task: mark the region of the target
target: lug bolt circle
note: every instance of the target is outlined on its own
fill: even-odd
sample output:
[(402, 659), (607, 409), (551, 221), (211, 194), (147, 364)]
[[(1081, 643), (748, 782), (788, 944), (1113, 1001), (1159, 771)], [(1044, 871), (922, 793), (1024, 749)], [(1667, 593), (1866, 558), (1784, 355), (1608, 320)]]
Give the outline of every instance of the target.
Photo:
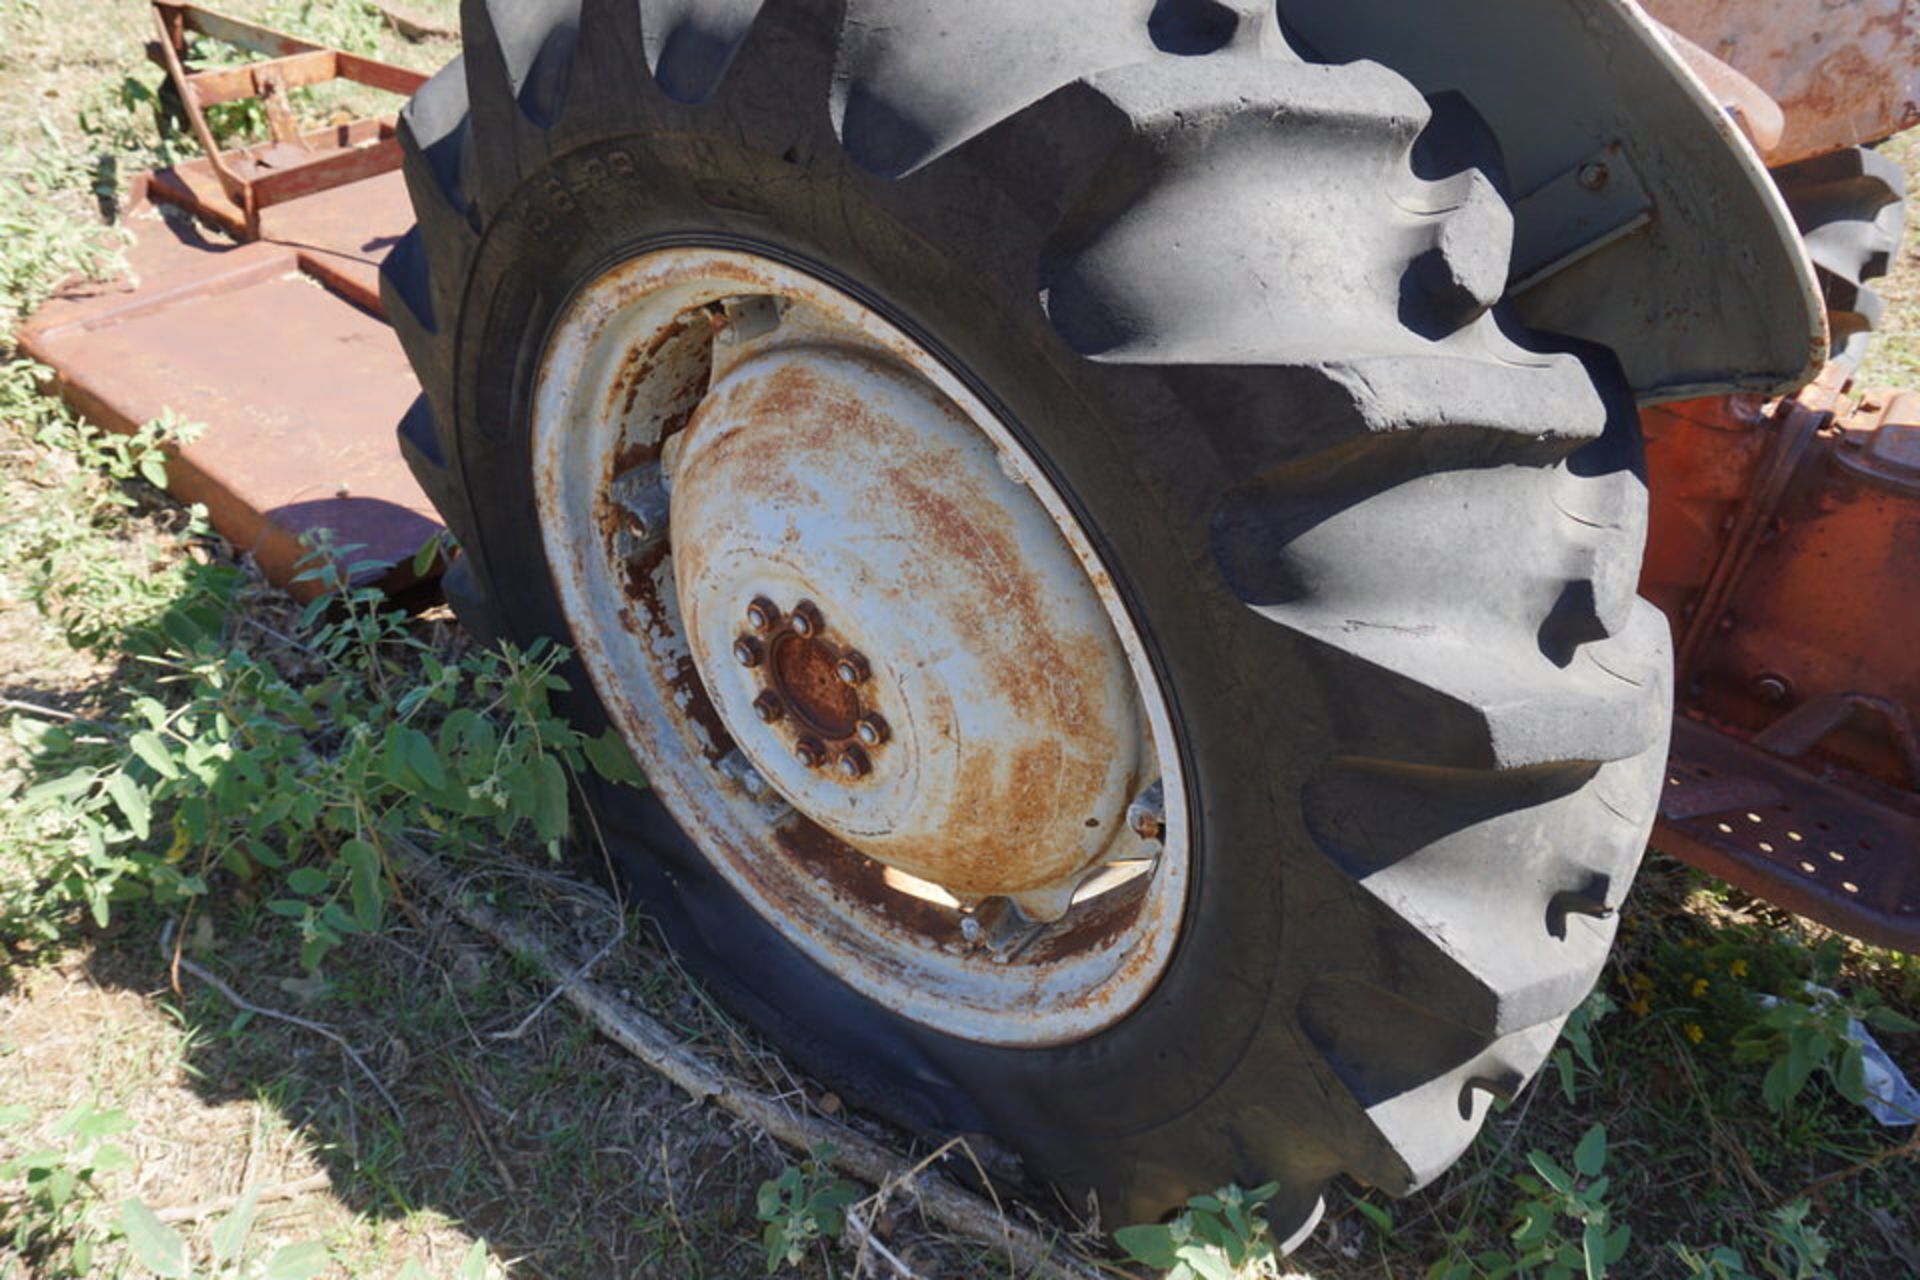
[(847, 650), (838, 660), (835, 668), (837, 676), (843, 684), (856, 685), (864, 682), (870, 675), (869, 663), (859, 651)]
[(857, 746), (850, 745), (843, 749), (838, 760), (838, 770), (845, 778), (854, 779), (863, 777), (871, 772), (871, 764), (864, 750)]
[(750, 668), (759, 666), (764, 658), (764, 649), (760, 642), (752, 636), (742, 635), (737, 639), (732, 647), (732, 654), (738, 664)]
[(818, 739), (807, 737), (797, 742), (794, 749), (795, 757), (799, 763), (808, 768), (818, 768), (826, 762), (827, 754), (825, 747)]
[(878, 746), (886, 742), (890, 735), (889, 727), (883, 718), (875, 713), (868, 713), (860, 718), (856, 726), (856, 734), (861, 742), (869, 746)]
[(753, 709), (760, 722), (771, 724), (781, 719), (785, 713), (784, 702), (770, 690), (762, 693), (753, 701)]
[(771, 630), (778, 624), (781, 615), (778, 606), (764, 597), (757, 597), (748, 606), (746, 612), (747, 621), (756, 631), (765, 632)]
[(795, 634), (804, 638), (815, 636), (824, 628), (823, 619), (817, 607), (810, 601), (802, 601), (794, 606), (790, 623), (790, 627)]

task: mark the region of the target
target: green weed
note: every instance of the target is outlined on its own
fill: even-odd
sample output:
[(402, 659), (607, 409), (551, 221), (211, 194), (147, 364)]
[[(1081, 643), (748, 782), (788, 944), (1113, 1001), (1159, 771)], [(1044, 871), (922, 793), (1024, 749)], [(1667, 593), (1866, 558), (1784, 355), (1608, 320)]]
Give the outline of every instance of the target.
[(1823, 1280), (1831, 1274), (1826, 1268), (1831, 1245), (1809, 1220), (1810, 1206), (1806, 1200), (1798, 1200), (1772, 1213), (1760, 1233), (1762, 1237), (1750, 1257), (1732, 1246), (1720, 1245), (1699, 1252), (1677, 1244), (1672, 1249), (1693, 1280)]
[(249, 1248), (258, 1210), (259, 1188), (250, 1188), (211, 1231), (207, 1247), (208, 1266), (196, 1268), (188, 1239), (168, 1225), (142, 1201), (130, 1198), (122, 1203), (117, 1226), (131, 1255), (147, 1270), (163, 1280), (311, 1280), (332, 1265), (332, 1256), (322, 1241), (308, 1240), (286, 1244), (261, 1257), (259, 1250)]
[(1262, 1280), (1280, 1275), (1278, 1255), (1261, 1207), (1278, 1192), (1278, 1184), (1267, 1184), (1250, 1190), (1229, 1185), (1210, 1194), (1192, 1197), (1182, 1211), (1167, 1223), (1126, 1226), (1114, 1232), (1114, 1239), (1128, 1259), (1165, 1270), (1167, 1280)]
[[(132, 1124), (124, 1112), (80, 1104), (63, 1116), (52, 1129), (58, 1145), (37, 1148), (0, 1164), (0, 1236), (15, 1255), (48, 1279), (93, 1276), (97, 1251), (112, 1235), (92, 1221), (100, 1198), (99, 1177), (132, 1164), (124, 1148), (107, 1140), (126, 1132)], [(0, 1129), (23, 1126), (31, 1117), (23, 1107), (0, 1108)]]
[(832, 1163), (837, 1151), (828, 1143), (812, 1149), (809, 1158), (796, 1165), (787, 1165), (776, 1177), (760, 1184), (757, 1195), (757, 1216), (763, 1225), (762, 1238), (768, 1275), (787, 1265), (799, 1265), (815, 1241), (839, 1239), (845, 1227), (845, 1208), (860, 1197), (859, 1187), (833, 1176)]
[(1533, 1172), (1516, 1174), (1512, 1182), (1523, 1193), (1510, 1212), (1509, 1248), (1485, 1249), (1468, 1258), (1450, 1257), (1435, 1263), (1427, 1272), (1427, 1280), (1507, 1280), (1511, 1277), (1538, 1277), (1542, 1280), (1598, 1280), (1623, 1257), (1631, 1241), (1631, 1227), (1615, 1221), (1607, 1200), (1612, 1180), (1603, 1174), (1609, 1152), (1605, 1126), (1596, 1124), (1587, 1130), (1573, 1152), (1571, 1171), (1545, 1152), (1534, 1149), (1527, 1158)]
[(17, 873), (0, 878), (0, 925), (13, 937), (55, 938), (75, 906), (105, 927), (120, 904), (142, 900), (189, 911), (223, 877), (290, 922), (311, 968), (345, 937), (379, 928), (391, 894), (390, 853), (397, 841), (416, 841), (448, 851), (531, 836), (555, 851), (567, 828), (570, 778), (586, 768), (634, 785), (640, 779), (616, 737), (586, 738), (552, 711), (549, 698), (567, 687), (556, 669), (566, 655), (552, 646), (466, 652), (449, 662), (368, 579), (387, 566), (350, 561), (352, 549), (321, 545), (302, 578), (327, 590), (278, 628), (236, 622), (247, 577), (232, 564), (181, 557), (161, 573), (141, 577), (101, 547), (133, 499), (101, 479), (157, 478), (163, 444), (178, 428), (160, 423), (132, 438), (98, 436), (55, 414), (40, 440), (79, 451), (59, 502), (37, 502), (35, 515), (0, 541), (8, 563), (28, 580), (28, 594), (76, 640), (130, 657), (114, 715), (62, 724), (22, 715), (10, 727), (31, 776), (0, 833)]

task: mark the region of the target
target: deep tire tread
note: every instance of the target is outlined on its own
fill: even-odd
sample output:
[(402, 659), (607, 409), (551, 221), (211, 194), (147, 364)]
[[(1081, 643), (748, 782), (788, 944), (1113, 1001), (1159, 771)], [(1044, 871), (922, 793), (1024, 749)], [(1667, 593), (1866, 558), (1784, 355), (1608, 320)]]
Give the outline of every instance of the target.
[[(389, 309), (428, 390), (400, 432), (410, 466), (463, 538), (475, 523), (460, 471), (452, 335), (481, 235), (556, 156), (659, 112), (708, 113), (790, 162), (911, 193), (946, 181), (1026, 220), (996, 236), (979, 274), (1024, 275), (1060, 343), (1122, 385), (1142, 384), (1201, 423), (1259, 424), (1233, 438), (1198, 440), (1235, 478), (1210, 512), (1213, 565), (1247, 632), (1342, 693), (1302, 712), (1342, 745), (1311, 768), (1298, 802), (1329, 910), (1356, 939), (1314, 976), (1292, 975), (1285, 1035), (1308, 1045), (1329, 1113), (1295, 1125), (1286, 1203), (1306, 1215), (1324, 1179), (1341, 1170), (1399, 1193), (1419, 1186), (1458, 1155), (1484, 1118), (1489, 1097), (1530, 1077), (1597, 974), (1614, 926), (1565, 903), (1619, 904), (1643, 846), (1666, 744), (1669, 654), (1663, 623), (1632, 595), (1645, 517), (1624, 380), (1604, 352), (1553, 350), (1514, 330), (1500, 303), (1512, 236), (1498, 151), (1457, 100), (1426, 101), (1384, 67), (1311, 64), (1287, 46), (1268, 5), (1164, 4), (1157, 28), (1102, 0), (1020, 7), (1018, 22), (971, 24), (941, 56), (968, 65), (966, 40), (1004, 51), (963, 101), (927, 89), (913, 32), (929, 29), (929, 0), (842, 0), (466, 0), (466, 55), (410, 105), (401, 131), (420, 227), (397, 247), (384, 272)], [(1064, 1172), (1119, 1189), (1123, 1216), (1199, 1189), (1176, 1151), (1148, 1159), (1134, 1146), (1124, 1166)], [(448, 575), (448, 596), (477, 632), (498, 635), (486, 564), (469, 554)], [(1302, 403), (1339, 428), (1296, 438), (1283, 425)], [(1367, 1029), (1394, 1025), (1416, 1042), (1397, 1054)], [(1328, 236), (1320, 255), (1276, 252), (1301, 237)], [(1244, 1165), (1247, 1135), (1217, 1135)], [(1041, 54), (1072, 48), (1074, 66)]]

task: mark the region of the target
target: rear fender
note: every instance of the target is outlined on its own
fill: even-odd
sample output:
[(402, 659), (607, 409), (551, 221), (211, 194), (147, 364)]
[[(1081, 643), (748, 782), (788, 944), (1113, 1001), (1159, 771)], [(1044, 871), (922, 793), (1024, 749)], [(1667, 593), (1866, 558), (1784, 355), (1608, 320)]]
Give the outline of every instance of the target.
[(1643, 403), (1738, 392), (1785, 393), (1810, 382), (1828, 355), (1826, 320), (1813, 269), (1790, 215), (1754, 149), (1637, 3), (1626, 0), (1277, 0), (1288, 33), (1318, 56), (1335, 63), (1366, 59), (1389, 66), (1429, 95), (1455, 90), (1471, 103), (1499, 139), (1515, 204), (1515, 249), (1509, 293), (1524, 324), (1611, 347)]

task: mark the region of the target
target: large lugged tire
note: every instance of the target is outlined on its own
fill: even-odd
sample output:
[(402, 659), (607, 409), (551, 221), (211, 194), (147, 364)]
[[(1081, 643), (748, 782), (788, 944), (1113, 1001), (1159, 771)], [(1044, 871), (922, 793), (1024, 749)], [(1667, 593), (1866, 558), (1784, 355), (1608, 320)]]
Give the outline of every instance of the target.
[(1858, 367), (1884, 312), (1884, 302), (1869, 283), (1887, 274), (1899, 250), (1905, 223), (1905, 175), (1898, 163), (1868, 148), (1849, 148), (1770, 171), (1798, 225), (1815, 266), (1828, 311), (1834, 359)]
[[(1634, 594), (1645, 519), (1634, 410), (1610, 357), (1517, 334), (1499, 310), (1512, 234), (1496, 164), (1469, 112), (1438, 109), (1377, 64), (1316, 65), (1290, 47), (1269, 4), (863, 0), (476, 0), (465, 6), (466, 55), (425, 86), (403, 117), (408, 176), (420, 223), (386, 263), (386, 302), (426, 390), (400, 431), (407, 458), (465, 548), (447, 587), (463, 619), (485, 637), (552, 637), (580, 651), (567, 711), (589, 731), (618, 726), (657, 785), (648, 793), (585, 782), (593, 822), (686, 962), (722, 1000), (850, 1098), (922, 1133), (992, 1135), (1012, 1156), (1000, 1173), (1098, 1207), (1105, 1227), (1156, 1217), (1198, 1189), (1278, 1180), (1273, 1220), (1284, 1237), (1312, 1225), (1327, 1181), (1341, 1173), (1402, 1194), (1457, 1158), (1497, 1098), (1528, 1080), (1597, 976), (1650, 825), (1667, 746), (1670, 664), (1666, 623)], [(1153, 978), (1097, 1017), (1037, 995), (975, 1028), (971, 990), (901, 992), (816, 939), (743, 873), (618, 676), (628, 630), (672, 629), (664, 563), (697, 595), (681, 521), (732, 538), (679, 461), (667, 549), (656, 512), (608, 537), (628, 552), (656, 538), (615, 625), (590, 609), (599, 537), (566, 538), (569, 438), (540, 425), (580, 410), (580, 317), (639, 277), (701, 255), (751, 296), (680, 312), (628, 356), (652, 370), (670, 343), (717, 383), (721, 347), (785, 318), (857, 315), (892, 346), (856, 357), (789, 345), (766, 356), (828, 381), (871, 356), (869, 417), (920, 375), (993, 429), (996, 449), (1075, 548), (1140, 681), (1169, 801), (1146, 893), (1177, 890), (1157, 932), (1132, 936)], [(641, 409), (645, 455), (726, 457), (709, 406), (699, 375)], [(1076, 946), (1072, 913), (1028, 953), (998, 952), (978, 982)], [(716, 658), (679, 695), (723, 710), (738, 673)], [(1019, 557), (1007, 534), (975, 519), (915, 573), (962, 544)], [(944, 468), (896, 477), (922, 508), (941, 504)], [(865, 625), (861, 600), (820, 600), (829, 624)], [(984, 839), (1016, 813), (976, 814)], [(912, 639), (911, 613), (882, 621)]]

